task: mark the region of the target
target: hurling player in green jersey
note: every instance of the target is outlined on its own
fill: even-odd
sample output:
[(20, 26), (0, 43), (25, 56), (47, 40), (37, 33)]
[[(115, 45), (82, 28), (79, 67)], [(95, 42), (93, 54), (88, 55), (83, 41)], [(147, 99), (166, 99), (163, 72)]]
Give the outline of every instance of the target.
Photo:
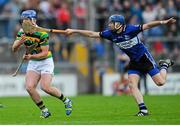
[[(24, 29), (20, 29), (20, 30), (17, 34), (16, 40), (14, 42), (12, 48), (13, 52), (16, 52), (19, 48), (20, 46), (24, 44), (27, 48), (31, 46), (32, 45), (36, 44), (36, 47), (32, 49), (30, 53), (29, 54), (25, 54), (23, 58), (26, 60), (29, 60), (27, 68), (26, 77), (26, 89), (29, 94), (34, 102), (39, 108), (41, 111), (41, 117), (46, 118), (50, 116), (51, 114), (43, 102), (39, 94), (36, 89), (36, 88), (39, 82), (40, 85), (42, 90), (47, 93), (61, 100), (65, 105), (66, 115), (70, 115), (72, 111), (72, 101), (68, 98), (65, 97), (60, 90), (55, 87), (51, 86), (52, 78), (53, 78), (54, 64), (51, 52), (49, 49), (49, 42), (48, 44), (49, 35), (45, 32), (35, 32), (27, 33), (22, 30)], [(36, 25), (36, 21), (37, 15), (36, 11), (32, 10), (26, 10), (22, 12), (21, 17), (22, 22), (25, 20), (29, 20), (34, 25)]]

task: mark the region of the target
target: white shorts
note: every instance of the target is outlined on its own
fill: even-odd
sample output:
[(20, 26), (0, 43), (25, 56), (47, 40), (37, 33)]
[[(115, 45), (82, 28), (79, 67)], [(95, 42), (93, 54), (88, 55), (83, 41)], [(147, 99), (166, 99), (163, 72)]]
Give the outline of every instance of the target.
[(38, 61), (30, 60), (27, 67), (27, 71), (34, 71), (40, 74), (52, 74), (53, 76), (54, 72), (54, 63), (52, 58), (46, 58), (48, 59)]

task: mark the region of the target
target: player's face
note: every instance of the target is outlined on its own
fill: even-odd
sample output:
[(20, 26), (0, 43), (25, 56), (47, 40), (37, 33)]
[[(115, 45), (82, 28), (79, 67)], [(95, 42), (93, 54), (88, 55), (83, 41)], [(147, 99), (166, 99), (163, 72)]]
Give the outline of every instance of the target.
[(114, 30), (115, 28), (115, 26), (113, 22), (109, 22), (108, 26), (110, 30)]

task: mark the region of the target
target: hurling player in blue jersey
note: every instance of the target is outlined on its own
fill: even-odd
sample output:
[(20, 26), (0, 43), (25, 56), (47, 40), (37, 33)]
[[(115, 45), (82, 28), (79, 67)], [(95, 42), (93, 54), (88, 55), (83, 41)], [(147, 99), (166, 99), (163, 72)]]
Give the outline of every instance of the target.
[(144, 116), (148, 115), (148, 111), (146, 105), (144, 104), (143, 97), (139, 89), (138, 88), (138, 82), (140, 78), (140, 75), (143, 74), (148, 73), (152, 78), (156, 85), (160, 86), (164, 85), (166, 81), (167, 71), (168, 68), (173, 65), (173, 62), (169, 59), (164, 60), (160, 60), (159, 63), (160, 68), (158, 68), (158, 66), (154, 60), (152, 56), (148, 50), (140, 40), (137, 35), (141, 32), (148, 29), (161, 25), (167, 25), (172, 24), (176, 22), (176, 20), (172, 18), (165, 20), (157, 21), (153, 21), (145, 24), (139, 25), (135, 25), (127, 24), (126, 25), (124, 16), (120, 15), (113, 15), (109, 17), (109, 29), (101, 32), (96, 32), (87, 30), (67, 29), (66, 30), (66, 34), (69, 35), (76, 33), (77, 33), (84, 36), (94, 38), (102, 38), (110, 40), (111, 42), (117, 46), (130, 57), (130, 60), (128, 72), (129, 87), (139, 107), (139, 112), (135, 115), (140, 116)]

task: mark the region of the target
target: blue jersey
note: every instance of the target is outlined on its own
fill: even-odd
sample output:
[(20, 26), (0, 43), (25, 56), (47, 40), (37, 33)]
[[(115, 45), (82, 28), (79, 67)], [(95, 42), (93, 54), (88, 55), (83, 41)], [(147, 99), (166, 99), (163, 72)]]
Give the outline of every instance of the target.
[(139, 61), (139, 60), (143, 55), (145, 52), (149, 53), (147, 49), (144, 45), (139, 39), (137, 35), (142, 31), (142, 25), (125, 25), (125, 26), (122, 32), (120, 33), (113, 32), (112, 30), (107, 30), (100, 32), (100, 37), (107, 39), (114, 43), (117, 46), (124, 52), (129, 56), (131, 61)]

